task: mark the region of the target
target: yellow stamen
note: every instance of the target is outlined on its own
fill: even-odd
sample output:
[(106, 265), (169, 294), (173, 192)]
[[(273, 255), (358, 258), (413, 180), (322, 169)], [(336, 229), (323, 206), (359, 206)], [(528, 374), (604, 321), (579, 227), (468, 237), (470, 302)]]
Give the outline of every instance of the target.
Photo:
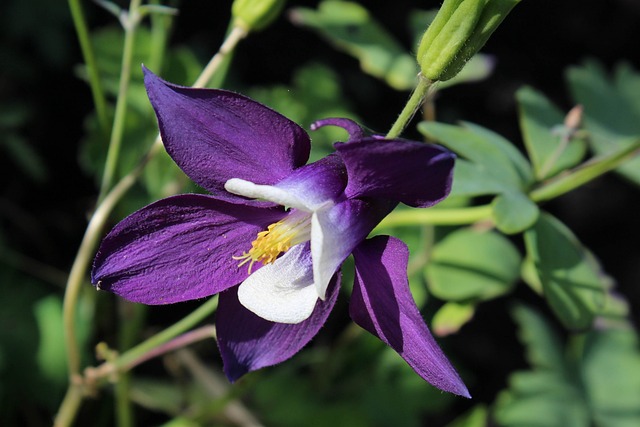
[(248, 272), (251, 274), (252, 268), (256, 261), (266, 264), (273, 263), (280, 255), (296, 245), (310, 240), (311, 216), (309, 213), (294, 210), (284, 219), (268, 226), (267, 230), (259, 232), (256, 238), (251, 244), (252, 248), (240, 255), (232, 256), (233, 259), (242, 261), (238, 264), (239, 268), (249, 262)]

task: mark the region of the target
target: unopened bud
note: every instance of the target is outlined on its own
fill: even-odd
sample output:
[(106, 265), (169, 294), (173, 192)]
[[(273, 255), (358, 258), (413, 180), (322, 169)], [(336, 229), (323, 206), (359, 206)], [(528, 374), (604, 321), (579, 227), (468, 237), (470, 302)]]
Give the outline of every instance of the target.
[(433, 81), (443, 81), (451, 79), (461, 70), (471, 57), (477, 53), (510, 11), (521, 0), (445, 0), (434, 20), (425, 33), (418, 48), (417, 59), (422, 71), (423, 76)]
[(263, 29), (273, 22), (279, 15), (284, 6), (286, 0), (235, 0), (232, 6), (232, 15), (234, 19), (234, 25), (239, 26), (248, 31), (258, 31)]

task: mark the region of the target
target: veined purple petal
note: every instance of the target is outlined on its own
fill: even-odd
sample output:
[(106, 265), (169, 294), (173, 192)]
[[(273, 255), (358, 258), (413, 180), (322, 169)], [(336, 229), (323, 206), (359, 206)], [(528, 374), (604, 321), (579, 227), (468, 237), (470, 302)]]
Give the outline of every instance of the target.
[(238, 267), (239, 261), (231, 258), (250, 249), (257, 233), (286, 215), (280, 208), (261, 208), (239, 204), (233, 204), (202, 195), (180, 195), (158, 201), (132, 214), (119, 223), (104, 239), (95, 258), (91, 281), (101, 289), (110, 291), (131, 301), (149, 304), (166, 304), (209, 296), (242, 282), (247, 276), (247, 267)]
[(452, 175), (455, 155), (449, 151), (436, 145), (399, 140), (381, 140), (374, 137), (348, 143), (336, 143), (335, 147), (346, 165), (349, 181), (345, 192), (348, 197), (368, 197), (383, 198), (401, 202), (414, 207), (429, 207), (444, 199), (450, 192), (452, 181)]
[(224, 365), (224, 371), (230, 381), (234, 382), (247, 372), (274, 365), (287, 360), (301, 350), (318, 332), (326, 320), (336, 301), (339, 291), (340, 273), (333, 277), (326, 300), (318, 300), (315, 308), (309, 319), (297, 324), (287, 324), (270, 322), (259, 317), (242, 306), (238, 300), (237, 293), (237, 288), (232, 288), (220, 294), (219, 306), (216, 316), (216, 323), (218, 343)]
[(433, 385), (445, 391), (470, 398), (468, 390), (433, 338), (422, 317), (411, 295), (406, 271), (409, 253), (405, 244), (396, 238), (385, 236), (378, 236), (361, 243), (354, 252), (356, 275), (353, 291), (350, 302), (350, 315), (356, 323), (380, 339), (399, 353), (420, 376)]
[(219, 198), (232, 201), (240, 199), (224, 190), (224, 183), (231, 178), (240, 178), (259, 184), (274, 184), (286, 177), (296, 168), (305, 164), (309, 156), (310, 144), (309, 137), (301, 127), (273, 110), (244, 96), (224, 90), (187, 88), (171, 84), (159, 78), (148, 70), (144, 69), (146, 86), (149, 98), (156, 112), (163, 141), (168, 153), (186, 174), (198, 184)]
[(329, 281), (336, 271), (353, 250), (394, 207), (395, 203), (380, 199), (376, 200), (372, 199), (365, 200), (358, 199), (347, 200), (332, 207), (315, 212), (312, 217), (311, 238), (311, 251), (313, 263), (313, 278), (319, 297), (324, 298)]

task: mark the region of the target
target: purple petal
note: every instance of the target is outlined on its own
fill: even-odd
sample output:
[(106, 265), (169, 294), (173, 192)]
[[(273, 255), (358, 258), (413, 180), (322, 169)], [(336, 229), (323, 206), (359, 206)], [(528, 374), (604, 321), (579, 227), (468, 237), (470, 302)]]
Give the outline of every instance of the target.
[(368, 197), (383, 198), (401, 202), (414, 207), (430, 207), (443, 199), (450, 193), (454, 160), (454, 154), (436, 145), (400, 140), (380, 140), (373, 137), (358, 141), (335, 144), (336, 149), (343, 158), (349, 177), (349, 182), (345, 192), (348, 197)]
[(216, 316), (216, 324), (219, 347), (224, 365), (224, 371), (230, 381), (234, 382), (246, 373), (265, 367), (275, 365), (288, 359), (301, 350), (318, 332), (326, 320), (335, 303), (339, 292), (340, 274), (334, 276), (326, 301), (318, 300), (314, 311), (308, 319), (298, 324), (287, 324), (270, 322), (256, 315), (241, 305), (237, 296), (237, 288), (232, 288), (220, 294), (219, 306)]
[(247, 276), (247, 266), (238, 268), (238, 262), (232, 256), (241, 254), (249, 249), (258, 232), (285, 216), (282, 210), (273, 208), (269, 209), (224, 202), (205, 195), (181, 195), (158, 201), (132, 214), (119, 223), (104, 239), (95, 258), (91, 281), (101, 289), (113, 292), (131, 301), (149, 304), (165, 304), (205, 297), (219, 292), (243, 281)]
[(365, 137), (365, 132), (363, 128), (357, 123), (351, 119), (343, 118), (328, 118), (326, 119), (319, 120), (311, 124), (310, 128), (314, 131), (322, 127), (327, 126), (334, 126), (341, 127), (347, 131), (349, 135), (349, 142), (362, 139)]
[(396, 238), (385, 236), (377, 236), (362, 243), (354, 252), (356, 272), (354, 287), (350, 303), (350, 315), (355, 322), (394, 349), (424, 379), (442, 390), (470, 398), (468, 390), (435, 341), (423, 320), (410, 292), (406, 271), (409, 253), (405, 244)]
[(146, 86), (149, 98), (157, 114), (160, 131), (167, 151), (184, 172), (195, 182), (216, 196), (230, 201), (239, 200), (237, 196), (229, 194), (224, 190), (224, 183), (231, 178), (240, 178), (259, 184), (274, 184), (287, 176), (296, 168), (306, 163), (309, 155), (310, 145), (309, 137), (303, 129), (285, 117), (263, 105), (236, 93), (221, 90), (187, 88), (168, 83), (144, 68)]

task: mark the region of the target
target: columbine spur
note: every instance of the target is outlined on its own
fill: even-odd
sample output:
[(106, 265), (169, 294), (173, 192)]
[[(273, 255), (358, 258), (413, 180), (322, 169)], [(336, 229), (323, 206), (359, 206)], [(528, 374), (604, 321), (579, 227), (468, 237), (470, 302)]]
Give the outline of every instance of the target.
[(444, 198), (450, 191), (454, 155), (440, 147), (430, 144), (366, 136), (358, 125), (347, 119), (325, 119), (311, 126), (340, 125), (351, 134), (347, 143), (335, 143), (335, 153), (306, 166), (310, 148), (309, 135), (298, 125), (265, 106), (234, 92), (180, 87), (164, 81), (145, 69), (145, 86), (157, 116), (164, 147), (181, 169), (211, 195), (185, 194), (163, 199), (143, 208), (121, 221), (103, 240), (93, 264), (92, 283), (136, 303), (167, 304), (220, 294), (216, 322), (218, 341), (227, 377), (233, 381), (250, 371), (279, 363), (293, 356), (315, 336), (328, 317), (339, 293), (341, 263), (353, 252), (355, 263), (355, 281), (350, 303), (350, 314), (354, 321), (397, 351), (419, 375), (442, 390), (469, 397), (467, 389), (432, 337), (410, 293), (407, 276), (408, 249), (402, 241), (388, 236), (365, 237), (400, 202), (416, 207), (430, 207)]

